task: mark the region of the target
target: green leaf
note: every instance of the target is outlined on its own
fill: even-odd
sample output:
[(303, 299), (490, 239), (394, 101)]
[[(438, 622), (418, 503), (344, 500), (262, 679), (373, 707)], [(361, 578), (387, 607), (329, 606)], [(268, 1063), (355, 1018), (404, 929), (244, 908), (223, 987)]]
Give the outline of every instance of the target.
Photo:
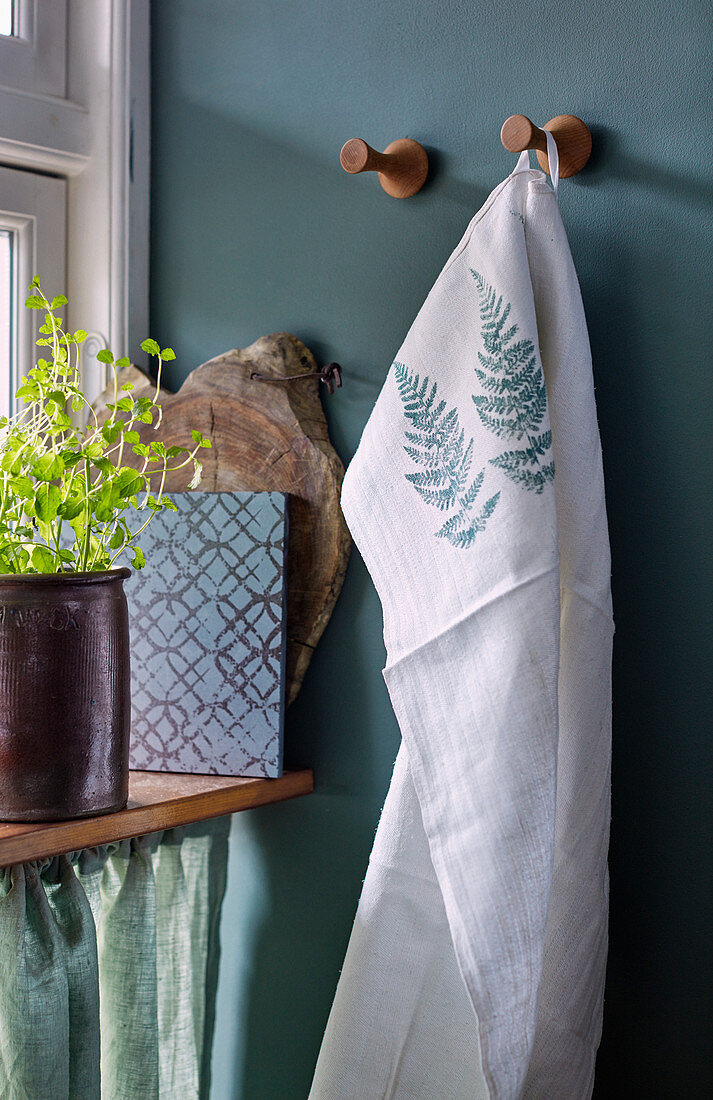
[(109, 459), (99, 456), (98, 456), (92, 460), (92, 464), (106, 477), (112, 477), (115, 472), (115, 468)]
[(130, 367), (130, 361), (128, 357), (122, 357), (116, 360), (115, 365), (118, 369), (124, 369)]
[(64, 410), (56, 410), (52, 417), (52, 425), (51, 434), (55, 435), (63, 433), (71, 428), (71, 420)]
[(140, 436), (138, 432), (134, 430), (126, 429), (123, 433), (123, 437), (126, 442), (130, 444), (140, 443)]
[(57, 515), (57, 511), (61, 501), (60, 491), (58, 487), (44, 481), (38, 488), (35, 494), (34, 501), (34, 507), (37, 518), (43, 522), (50, 522), (55, 519)]
[(60, 476), (64, 473), (65, 467), (64, 461), (59, 454), (47, 454), (39, 457), (31, 467), (31, 473), (38, 480), (46, 482), (52, 481)]
[(83, 396), (76, 394), (72, 397), (71, 406), (73, 411), (77, 412), (81, 410), (85, 402)]
[(62, 518), (70, 521), (80, 514), (84, 509), (84, 499), (80, 496), (73, 496), (60, 503), (57, 511), (57, 515)]
[(154, 340), (150, 338), (146, 338), (140, 345), (141, 349), (151, 355), (159, 356), (161, 353), (159, 344)]
[(94, 502), (94, 514), (97, 520), (103, 523), (109, 523), (113, 517), (117, 496), (116, 487), (111, 483), (105, 483), (101, 488), (99, 493)]
[(32, 564), (38, 573), (54, 573), (56, 570), (56, 562), (55, 557), (47, 547), (40, 545), (36, 545), (33, 549), (31, 555)]
[(113, 355), (109, 349), (102, 349), (97, 353), (96, 358), (99, 362), (106, 364), (113, 364)]
[(51, 307), (53, 310), (61, 307), (68, 304), (68, 299), (63, 295), (59, 295), (54, 297), (51, 303)]
[(30, 309), (44, 309), (46, 305), (45, 301), (40, 297), (36, 295), (30, 295), (25, 301), (25, 306)]
[(116, 442), (121, 432), (121, 424), (116, 422), (106, 421), (101, 428), (101, 433), (107, 444), (112, 445)]
[(123, 411), (132, 412), (134, 404), (130, 398), (126, 397), (119, 400), (116, 407)]
[(121, 385), (120, 389), (123, 391), (129, 391), (135, 388), (133, 383), (127, 381)]
[(21, 454), (9, 451), (4, 454), (0, 460), (0, 468), (5, 471), (14, 474), (21, 474), (23, 464)]
[(61, 457), (67, 470), (73, 467), (81, 460), (82, 456), (81, 452), (70, 449), (65, 449), (60, 452)]
[(38, 400), (40, 396), (40, 389), (36, 382), (29, 382), (19, 386), (16, 392), (16, 397), (25, 401), (25, 402)]
[(146, 444), (138, 443), (133, 447), (133, 450), (136, 455), (144, 458), (149, 456), (149, 448)]
[(82, 449), (83, 456), (92, 461), (96, 458), (102, 457), (103, 453), (103, 447), (101, 441), (93, 441), (84, 445)]
[(125, 535), (121, 528), (117, 526), (109, 542), (109, 547), (115, 550), (120, 548), (125, 541)]
[(136, 471), (128, 467), (124, 467), (119, 472), (115, 483), (118, 495), (125, 499), (135, 495), (142, 490), (144, 482), (143, 477)]
[(160, 355), (162, 360), (167, 361), (175, 360), (176, 356), (174, 350), (168, 347), (161, 350)]
[(30, 287), (35, 287), (39, 288), (40, 284), (39, 277), (35, 274), (31, 280)]
[(9, 483), (12, 490), (17, 496), (24, 500), (28, 500), (32, 498), (34, 494), (34, 484), (31, 478), (25, 475), (11, 477)]
[(83, 329), (79, 329), (74, 332), (74, 339), (75, 343), (79, 344), (86, 340), (87, 336), (87, 332)]
[(134, 549), (132, 560), (132, 565), (137, 569), (142, 569), (145, 565), (145, 558), (141, 549), (137, 546), (132, 549)]
[(176, 446), (172, 446), (167, 449), (166, 454), (166, 458), (172, 458), (177, 456), (181, 454), (187, 453), (187, 449), (182, 447)]
[(83, 510), (75, 516), (71, 518), (69, 522), (73, 530), (74, 530), (77, 541), (81, 541), (85, 535), (86, 529), (86, 520)]

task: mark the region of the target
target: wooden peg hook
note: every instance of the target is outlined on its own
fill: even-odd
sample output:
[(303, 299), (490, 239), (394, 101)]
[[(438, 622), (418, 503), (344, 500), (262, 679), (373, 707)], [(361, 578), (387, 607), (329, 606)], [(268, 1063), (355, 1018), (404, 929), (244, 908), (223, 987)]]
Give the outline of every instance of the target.
[(541, 129), (532, 123), (530, 119), (523, 115), (513, 115), (506, 120), (501, 129), (501, 141), (505, 148), (512, 152), (521, 152), (527, 149), (535, 149), (541, 169), (549, 173), (549, 168), (545, 130), (550, 131), (555, 139), (559, 155), (559, 178), (568, 178), (578, 173), (588, 161), (592, 146), (591, 134), (585, 123), (578, 117), (571, 115), (559, 115), (552, 119)]
[(419, 191), (425, 182), (428, 172), (428, 156), (422, 145), (411, 139), (399, 139), (388, 145), (384, 152), (380, 153), (373, 149), (362, 139), (355, 138), (347, 141), (341, 150), (340, 161), (343, 168), (350, 173), (359, 173), (367, 171), (377, 171), (381, 186), (391, 197), (402, 198), (410, 197)]

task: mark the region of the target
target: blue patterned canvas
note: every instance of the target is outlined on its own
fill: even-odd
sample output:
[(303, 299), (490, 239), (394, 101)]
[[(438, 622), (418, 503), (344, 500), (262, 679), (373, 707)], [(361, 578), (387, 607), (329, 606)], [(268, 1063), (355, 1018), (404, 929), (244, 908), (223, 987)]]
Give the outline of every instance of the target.
[(279, 493), (186, 492), (170, 495), (179, 511), (164, 511), (155, 515), (140, 539), (147, 564), (126, 582), (131, 627), (132, 717), (131, 767), (135, 769), (273, 778), (281, 774), (284, 701), (284, 606), (286, 497)]

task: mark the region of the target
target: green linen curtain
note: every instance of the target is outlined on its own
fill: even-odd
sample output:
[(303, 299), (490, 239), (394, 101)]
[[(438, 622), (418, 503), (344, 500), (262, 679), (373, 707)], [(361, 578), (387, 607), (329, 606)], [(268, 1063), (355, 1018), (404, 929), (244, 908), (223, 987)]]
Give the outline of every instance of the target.
[(208, 1096), (218, 953), (218, 926), (226, 879), (229, 818), (224, 818), (0, 870), (0, 1099), (5, 1100), (200, 1100)]

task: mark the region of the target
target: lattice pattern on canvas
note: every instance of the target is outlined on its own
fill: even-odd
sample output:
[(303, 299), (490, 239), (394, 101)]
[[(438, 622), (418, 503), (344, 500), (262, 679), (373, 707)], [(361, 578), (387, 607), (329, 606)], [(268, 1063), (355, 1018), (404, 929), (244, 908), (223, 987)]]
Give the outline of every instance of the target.
[(179, 511), (157, 513), (141, 539), (148, 565), (127, 583), (132, 637), (132, 733), (131, 766), (138, 769), (271, 777), (281, 773), (283, 706), (285, 495), (278, 493), (189, 493), (171, 494)]

